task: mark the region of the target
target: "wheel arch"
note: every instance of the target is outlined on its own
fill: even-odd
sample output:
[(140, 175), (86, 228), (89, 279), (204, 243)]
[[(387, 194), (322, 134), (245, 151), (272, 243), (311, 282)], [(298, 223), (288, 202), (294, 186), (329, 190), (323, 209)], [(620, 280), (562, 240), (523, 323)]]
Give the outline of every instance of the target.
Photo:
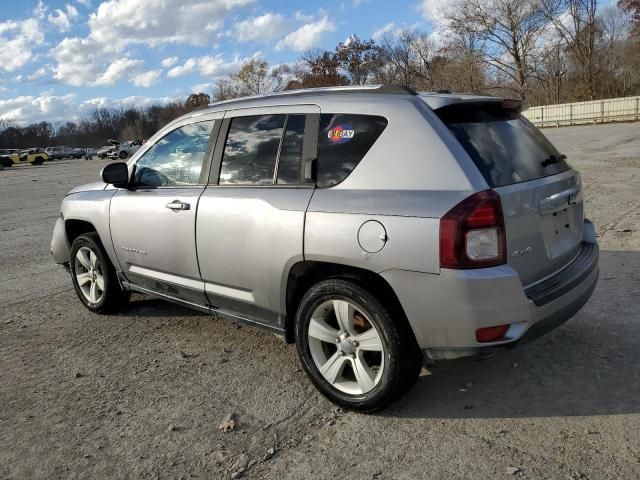
[(378, 298), (383, 305), (397, 318), (413, 333), (401, 304), (395, 292), (389, 283), (380, 275), (372, 271), (343, 264), (315, 261), (302, 261), (292, 265), (287, 278), (285, 293), (286, 316), (285, 327), (285, 338), (288, 343), (294, 343), (294, 330), (298, 305), (304, 294), (315, 284), (326, 279), (338, 279), (349, 280), (360, 285)]
[(98, 232), (94, 225), (90, 222), (85, 220), (71, 219), (65, 219), (65, 233), (70, 247), (76, 238), (83, 234), (93, 232), (98, 233)]

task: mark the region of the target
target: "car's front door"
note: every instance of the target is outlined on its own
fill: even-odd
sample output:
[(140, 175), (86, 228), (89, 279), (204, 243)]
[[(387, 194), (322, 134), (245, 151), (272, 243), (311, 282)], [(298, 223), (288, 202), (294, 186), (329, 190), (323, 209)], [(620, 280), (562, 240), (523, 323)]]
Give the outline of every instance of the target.
[(282, 285), (291, 266), (303, 259), (303, 245), (305, 213), (315, 186), (304, 172), (315, 157), (319, 108), (313, 104), (299, 106), (246, 109), (226, 112), (218, 139), (212, 168), (210, 185), (204, 191), (199, 206), (196, 237), (201, 273), (207, 295), (212, 305), (218, 309), (279, 328), (283, 310)]
[(208, 177), (208, 169), (212, 147), (211, 136), (220, 115), (207, 115), (206, 119), (194, 119), (163, 134), (135, 160), (132, 166), (132, 188), (119, 190), (112, 199), (110, 209), (110, 224), (113, 244), (124, 275), (129, 282), (145, 289), (171, 297), (201, 305), (207, 303), (198, 267), (195, 238), (195, 222), (198, 203)]

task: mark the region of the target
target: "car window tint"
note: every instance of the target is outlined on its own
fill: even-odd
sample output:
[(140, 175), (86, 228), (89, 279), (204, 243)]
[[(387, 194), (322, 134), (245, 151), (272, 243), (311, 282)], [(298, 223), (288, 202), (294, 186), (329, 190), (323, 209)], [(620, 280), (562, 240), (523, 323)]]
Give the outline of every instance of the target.
[(516, 111), (505, 109), (499, 104), (462, 105), (442, 107), (435, 112), (447, 126), (469, 155), (487, 182), (492, 187), (500, 187), (560, 173), (570, 168), (565, 159), (540, 131)]
[(306, 115), (300, 114), (292, 114), (287, 117), (286, 127), (279, 158), (278, 167), (277, 184), (299, 184), (304, 183), (304, 170), (301, 164), (302, 160), (304, 134)]
[(258, 116), (237, 117), (232, 119), (224, 151), (220, 173), (219, 184), (223, 185), (228, 184), (251, 185), (272, 184), (276, 160), (285, 120), (285, 115), (260, 115)]
[(200, 177), (205, 156), (214, 122), (214, 120), (186, 125), (170, 132), (157, 142), (148, 150), (143, 155), (136, 163), (134, 180), (137, 185), (156, 187), (167, 186), (195, 185), (200, 183)]
[(343, 114), (321, 114), (318, 143), (317, 182), (318, 187), (328, 187), (341, 182), (351, 173), (370, 149), (386, 127), (388, 122), (384, 117), (367, 115)]

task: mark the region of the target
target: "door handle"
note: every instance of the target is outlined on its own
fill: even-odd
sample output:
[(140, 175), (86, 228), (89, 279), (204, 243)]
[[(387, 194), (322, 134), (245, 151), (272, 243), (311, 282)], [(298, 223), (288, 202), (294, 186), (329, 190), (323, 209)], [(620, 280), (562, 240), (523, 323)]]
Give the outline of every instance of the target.
[(190, 210), (190, 204), (188, 203), (184, 203), (179, 200), (175, 200), (171, 202), (166, 204), (166, 208), (173, 210)]

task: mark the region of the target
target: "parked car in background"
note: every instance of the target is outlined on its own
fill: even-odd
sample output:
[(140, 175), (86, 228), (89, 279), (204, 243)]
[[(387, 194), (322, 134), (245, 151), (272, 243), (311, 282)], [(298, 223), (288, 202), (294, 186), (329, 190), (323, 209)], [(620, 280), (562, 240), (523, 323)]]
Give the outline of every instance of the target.
[(108, 157), (114, 159), (127, 159), (132, 155), (139, 149), (142, 144), (142, 140), (135, 140), (131, 141), (127, 141), (115, 146), (112, 150), (108, 152)]
[(69, 158), (81, 158), (83, 155), (82, 149), (80, 149), (64, 146), (54, 146), (52, 147), (48, 147), (44, 150), (52, 160), (58, 159)]
[[(50, 159), (46, 152), (39, 148), (33, 148), (16, 151), (7, 155), (2, 155), (2, 163), (5, 167), (17, 164), (22, 164), (29, 163), (33, 165), (40, 165)], [(8, 159), (11, 163), (9, 165)]]
[(96, 154), (99, 158), (104, 159), (106, 159), (113, 150), (121, 143), (115, 140), (109, 139), (108, 141), (108, 145), (106, 145), (97, 149)]
[(537, 128), (521, 115), (522, 102), (496, 97), (419, 92), (400, 86), (317, 89), (221, 102), (179, 118), (155, 134), (129, 161), (112, 163), (103, 168), (102, 181), (76, 188), (64, 198), (50, 248), (56, 262), (68, 265), (79, 301), (93, 313), (120, 308), (134, 290), (203, 311), (262, 327), (295, 343), (301, 364), (316, 388), (338, 405), (367, 412), (382, 408), (411, 388), (419, 376), (424, 358), (431, 363), (494, 353), (533, 339), (571, 319), (589, 299), (598, 281), (599, 252), (593, 224), (584, 218), (581, 176)]

